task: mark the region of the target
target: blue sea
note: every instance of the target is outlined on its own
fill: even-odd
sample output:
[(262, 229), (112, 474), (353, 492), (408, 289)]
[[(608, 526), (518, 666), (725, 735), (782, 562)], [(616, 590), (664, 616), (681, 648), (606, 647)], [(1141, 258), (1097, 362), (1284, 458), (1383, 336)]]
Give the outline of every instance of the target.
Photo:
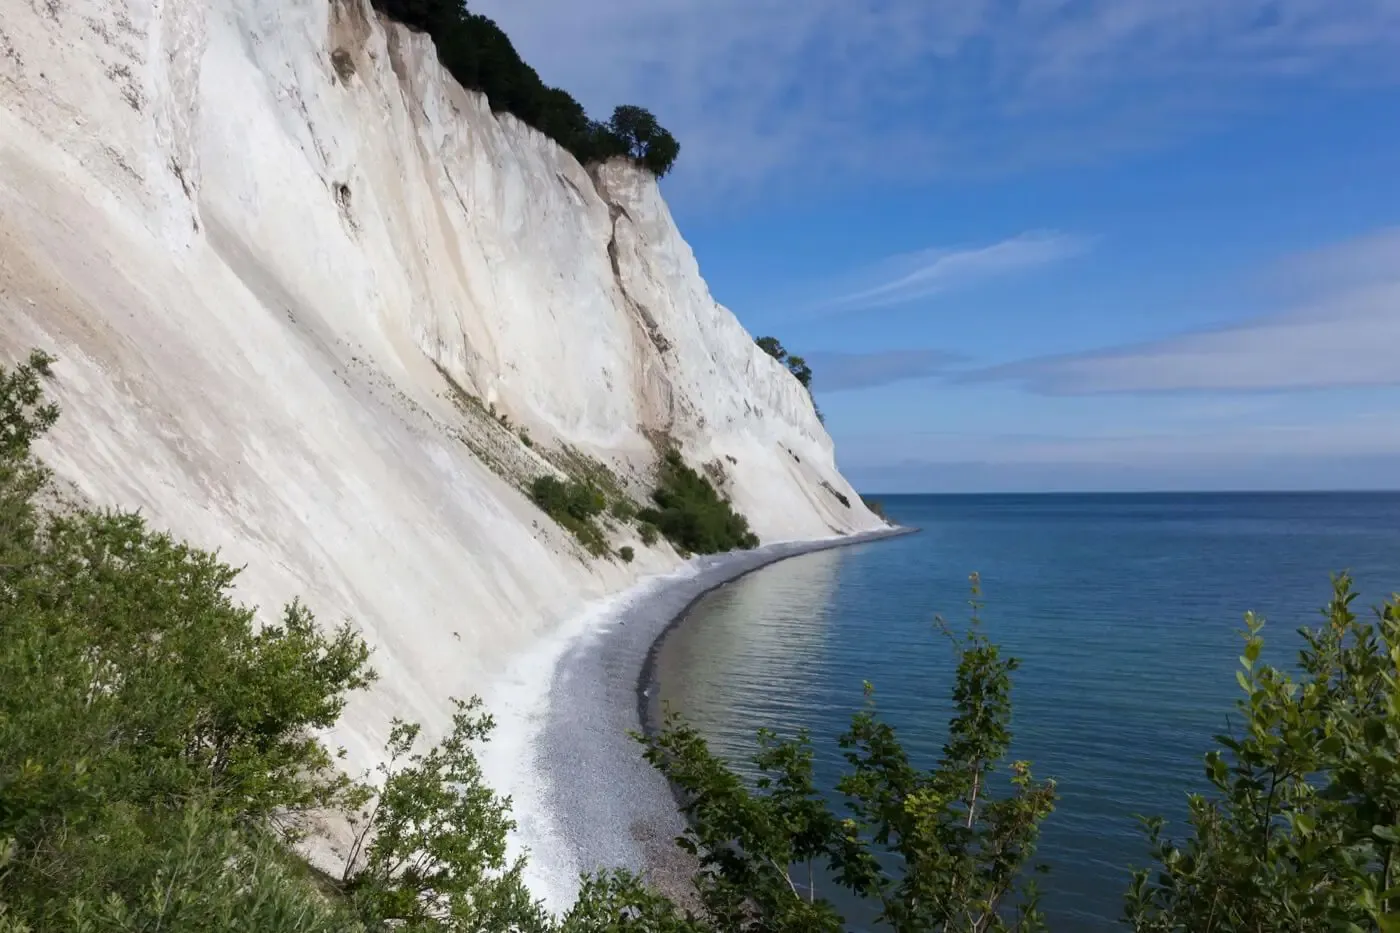
[[(1044, 828), (1038, 855), (1051, 869), (1039, 882), (1051, 931), (1118, 931), (1129, 866), (1145, 864), (1145, 846), (1134, 815), (1162, 814), (1181, 837), (1186, 794), (1207, 789), (1200, 761), (1234, 709), (1243, 617), (1251, 609), (1267, 618), (1265, 661), (1291, 666), (1298, 648), (1297, 627), (1315, 623), (1330, 594), (1329, 572), (1350, 570), (1365, 611), (1400, 587), (1400, 494), (1311, 494), (1021, 495), (882, 497), (892, 519), (923, 529), (917, 535), (806, 555), (768, 567), (706, 595), (660, 646), (656, 670), (662, 701), (697, 725), (722, 757), (742, 762), (760, 726), (786, 734), (809, 728), (818, 746), (818, 777), (829, 787), (842, 764), (835, 740), (861, 702), (862, 681), (872, 681), (880, 707), (918, 762), (931, 766), (937, 760), (950, 708), (952, 653), (931, 624), (936, 613), (956, 627), (968, 619), (969, 573), (981, 574), (986, 632), (1023, 663), (1014, 680), (1014, 756), (1031, 760), (1036, 776), (1056, 779), (1061, 801)], [(853, 911), (851, 929), (864, 928)]]

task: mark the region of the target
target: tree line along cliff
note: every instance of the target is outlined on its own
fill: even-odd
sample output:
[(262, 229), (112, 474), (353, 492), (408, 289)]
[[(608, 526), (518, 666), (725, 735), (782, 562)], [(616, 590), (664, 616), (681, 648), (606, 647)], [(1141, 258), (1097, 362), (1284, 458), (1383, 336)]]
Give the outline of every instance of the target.
[(510, 113), (557, 142), (585, 165), (624, 156), (659, 177), (668, 174), (679, 155), (680, 145), (647, 109), (633, 105), (617, 106), (608, 122), (591, 120), (583, 106), (566, 91), (546, 85), (532, 66), (524, 62), (503, 30), (491, 18), (471, 12), (461, 0), (371, 0), (378, 12), (410, 28), (429, 34), (436, 46), (440, 63), (464, 87), (484, 93), (494, 111)]

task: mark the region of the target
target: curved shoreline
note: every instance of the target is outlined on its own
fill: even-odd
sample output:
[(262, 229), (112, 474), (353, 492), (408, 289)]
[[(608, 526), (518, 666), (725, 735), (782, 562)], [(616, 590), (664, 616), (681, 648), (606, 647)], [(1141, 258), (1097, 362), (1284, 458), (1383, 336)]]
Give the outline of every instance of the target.
[(780, 561), (810, 553), (842, 547), (848, 547), (918, 533), (920, 528), (895, 525), (889, 529), (862, 533), (842, 538), (798, 543), (789, 543), (801, 549), (773, 556), (753, 566), (745, 567), (713, 583), (697, 594), (671, 618), (652, 640), (638, 675), (635, 688), (637, 707), (637, 716), (642, 732), (647, 735), (655, 735), (661, 725), (655, 700), (659, 686), (659, 679), (656, 672), (657, 660), (665, 640), (688, 619), (697, 603), (714, 591)]
[(533, 764), (546, 783), (542, 794), (549, 830), (553, 875), (546, 887), (558, 891), (582, 872), (615, 867), (647, 872), (659, 887), (674, 892), (688, 882), (689, 872), (672, 841), (685, 829), (667, 781), (646, 763), (630, 733), (654, 728), (647, 701), (654, 692), (655, 658), (663, 638), (685, 619), (694, 603), (711, 590), (785, 558), (915, 533), (917, 528), (897, 527), (813, 541), (775, 543), (750, 551), (703, 557), (693, 561), (688, 574), (661, 578), (618, 607), (609, 620), (567, 646), (553, 669), (545, 719), (534, 739)]

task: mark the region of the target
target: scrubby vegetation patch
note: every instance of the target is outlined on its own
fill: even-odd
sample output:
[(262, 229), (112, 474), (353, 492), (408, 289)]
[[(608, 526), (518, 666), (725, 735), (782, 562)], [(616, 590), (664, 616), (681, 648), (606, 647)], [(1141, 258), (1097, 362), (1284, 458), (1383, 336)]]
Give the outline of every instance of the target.
[(530, 490), (531, 497), (536, 504), (561, 526), (571, 531), (588, 552), (594, 556), (602, 556), (608, 552), (607, 538), (594, 520), (602, 514), (607, 504), (606, 499), (598, 489), (586, 483), (575, 480), (563, 480), (552, 475), (544, 475), (535, 479)]
[(746, 517), (735, 511), (730, 503), (718, 493), (710, 480), (687, 465), (679, 451), (673, 448), (664, 455), (658, 472), (657, 485), (651, 497), (655, 506), (638, 511), (639, 520), (654, 527), (684, 553), (705, 554), (756, 547), (760, 541), (750, 529)]

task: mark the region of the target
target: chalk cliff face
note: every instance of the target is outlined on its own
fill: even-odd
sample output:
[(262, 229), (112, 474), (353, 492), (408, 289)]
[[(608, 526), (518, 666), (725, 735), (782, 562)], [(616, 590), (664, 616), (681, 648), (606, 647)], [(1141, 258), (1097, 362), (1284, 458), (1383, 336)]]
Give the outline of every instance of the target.
[(40, 454), (94, 504), (142, 510), (152, 522), (247, 566), (239, 594), (268, 613), (298, 595), (326, 622), (351, 619), (372, 643), (381, 684), (352, 707), (339, 734), (355, 767), (373, 763), (391, 713), (442, 728), (447, 697), (471, 695), (491, 673), (589, 602), (680, 562), (667, 546), (643, 548), (629, 528), (613, 530), (613, 546), (634, 545), (637, 562), (591, 561), (519, 491), (530, 477), (583, 456), (600, 461), (641, 498), (660, 438), (673, 437), (696, 467), (709, 463), (764, 540), (818, 537), (879, 526), (834, 467), (832, 447), (803, 388), (712, 298), (651, 177), (621, 163), (587, 171), (551, 141), (458, 87), (439, 66), (428, 38), (380, 21), (365, 0), (0, 0), (0, 352), (10, 362), (35, 345), (59, 357), (53, 390), (65, 414)]

